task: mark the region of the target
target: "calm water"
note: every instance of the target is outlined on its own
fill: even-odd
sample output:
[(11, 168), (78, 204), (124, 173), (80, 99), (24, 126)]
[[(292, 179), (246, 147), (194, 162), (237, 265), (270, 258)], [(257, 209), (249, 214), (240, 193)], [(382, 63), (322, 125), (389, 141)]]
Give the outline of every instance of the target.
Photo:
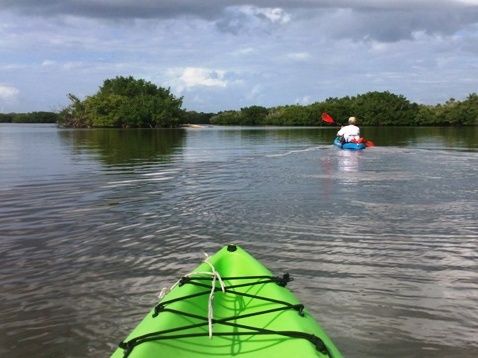
[(360, 152), (346, 152), (330, 145), (336, 128), (216, 128), (172, 130), (61, 130), (49, 125), (0, 125), (0, 357), (107, 357), (156, 302), (159, 291), (199, 264), (205, 252), (211, 254), (230, 242), (241, 245), (277, 274), (288, 272), (296, 279), (289, 285), (348, 357), (478, 357), (478, 128), (457, 129), (421, 128), (364, 128), (364, 134), (378, 145)]

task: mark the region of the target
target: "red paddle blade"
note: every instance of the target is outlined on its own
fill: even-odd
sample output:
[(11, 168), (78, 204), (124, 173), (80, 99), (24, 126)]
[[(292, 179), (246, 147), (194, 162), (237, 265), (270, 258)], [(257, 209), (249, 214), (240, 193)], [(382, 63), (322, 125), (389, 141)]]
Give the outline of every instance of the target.
[(372, 147), (376, 145), (371, 141), (367, 140), (363, 140), (363, 144), (364, 143), (366, 147)]
[(326, 113), (323, 113), (321, 117), (324, 122), (330, 123), (334, 123), (334, 121), (332, 117)]

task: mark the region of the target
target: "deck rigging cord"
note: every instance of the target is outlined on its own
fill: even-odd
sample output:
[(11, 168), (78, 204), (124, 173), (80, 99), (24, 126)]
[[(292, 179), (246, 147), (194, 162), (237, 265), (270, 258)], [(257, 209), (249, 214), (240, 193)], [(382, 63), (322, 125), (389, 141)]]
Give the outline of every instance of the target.
[[(189, 284), (204, 287), (204, 291), (160, 302), (154, 307), (153, 319), (163, 312), (167, 312), (198, 320), (199, 323), (148, 333), (120, 343), (119, 347), (124, 349), (124, 358), (127, 358), (133, 349), (140, 344), (150, 341), (206, 336), (206, 333), (180, 333), (183, 331), (208, 325), (208, 335), (211, 340), (213, 336), (221, 336), (268, 335), (278, 335), (286, 337), (306, 339), (312, 343), (318, 351), (332, 358), (331, 354), (322, 339), (312, 334), (296, 331), (278, 331), (236, 323), (243, 318), (291, 309), (297, 311), (300, 316), (304, 316), (304, 307), (301, 303), (295, 304), (284, 301), (238, 291), (235, 289), (249, 286), (273, 283), (285, 287), (293, 278), (287, 273), (282, 276), (256, 276), (222, 277), (209, 260), (207, 253), (204, 262), (211, 268), (211, 272), (207, 271), (194, 271), (184, 276), (171, 286), (169, 290), (163, 289), (160, 294), (160, 299), (164, 298), (166, 291), (172, 291), (175, 287)], [(214, 320), (213, 308), (214, 296), (216, 292), (228, 293), (261, 300), (278, 305), (277, 307), (247, 314), (242, 314)], [(173, 309), (166, 306), (176, 302), (204, 295), (208, 295), (208, 308), (207, 317)], [(247, 331), (213, 332), (213, 324), (219, 324)], [(226, 285), (224, 281), (234, 281), (239, 283)], [(252, 282), (241, 282), (241, 280), (257, 280)]]

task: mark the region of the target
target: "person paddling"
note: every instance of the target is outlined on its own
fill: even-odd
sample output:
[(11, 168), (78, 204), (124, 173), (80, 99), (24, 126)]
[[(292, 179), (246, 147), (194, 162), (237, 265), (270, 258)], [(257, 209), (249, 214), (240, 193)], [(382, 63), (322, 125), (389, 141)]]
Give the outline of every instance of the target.
[(359, 127), (356, 126), (356, 118), (351, 116), (348, 120), (349, 125), (345, 126), (342, 126), (340, 130), (336, 133), (338, 137), (343, 137), (344, 142), (349, 142), (358, 141), (360, 138), (360, 131)]

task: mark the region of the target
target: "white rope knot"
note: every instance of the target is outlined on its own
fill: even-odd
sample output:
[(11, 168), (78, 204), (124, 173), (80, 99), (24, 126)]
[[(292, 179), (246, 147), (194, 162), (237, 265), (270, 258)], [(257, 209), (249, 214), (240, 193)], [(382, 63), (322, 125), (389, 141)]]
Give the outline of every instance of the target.
[[(213, 318), (213, 309), (214, 293), (216, 289), (216, 281), (218, 281), (220, 285), (222, 292), (225, 293), (225, 285), (220, 275), (216, 270), (212, 264), (208, 261), (210, 257), (205, 253), (206, 258), (203, 262), (209, 265), (211, 269), (211, 272), (204, 271), (196, 272), (191, 272), (183, 277), (188, 277), (210, 275), (212, 278), (211, 290), (210, 292), (208, 302), (208, 320), (209, 338), (212, 339), (213, 333), (213, 326), (212, 322)], [(173, 290), (176, 286), (180, 284), (181, 280), (179, 280), (168, 289), (163, 287), (159, 295), (160, 300), (169, 292)]]

